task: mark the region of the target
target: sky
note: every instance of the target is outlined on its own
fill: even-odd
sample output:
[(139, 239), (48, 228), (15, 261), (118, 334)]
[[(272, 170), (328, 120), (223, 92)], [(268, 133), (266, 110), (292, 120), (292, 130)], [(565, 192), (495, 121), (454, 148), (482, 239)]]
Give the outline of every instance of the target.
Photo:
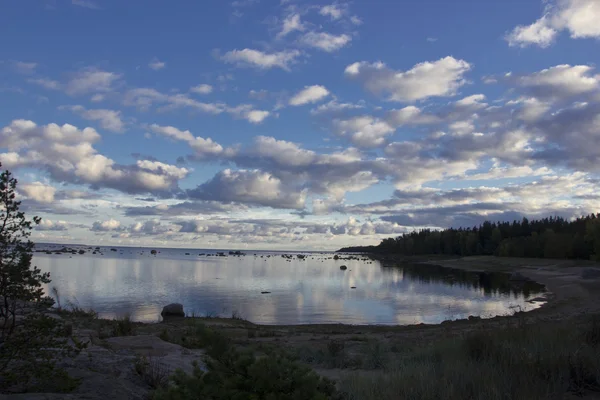
[(377, 244), (381, 239), (424, 228), (471, 227), (486, 220), (499, 221), (555, 215), (571, 218), (600, 210), (600, 1), (594, 0), (353, 0), (214, 0), (165, 2), (158, 0), (0, 0), (0, 162), (19, 179), (18, 194), (24, 212), (44, 218), (32, 236), (35, 241), (135, 246), (312, 250), (333, 250), (343, 246)]

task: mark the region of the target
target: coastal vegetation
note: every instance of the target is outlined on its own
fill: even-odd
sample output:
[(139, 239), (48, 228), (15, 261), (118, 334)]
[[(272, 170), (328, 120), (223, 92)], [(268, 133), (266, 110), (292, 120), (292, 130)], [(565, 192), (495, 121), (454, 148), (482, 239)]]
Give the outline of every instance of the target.
[(55, 303), (53, 299), (45, 295), (42, 285), (50, 282), (50, 275), (31, 265), (33, 244), (29, 239), (33, 226), (40, 223), (40, 218), (36, 217), (28, 221), (23, 212), (19, 210), (20, 202), (16, 200), (17, 181), (8, 170), (0, 174), (0, 387), (22, 390), (32, 387), (62, 389), (68, 389), (74, 384), (63, 371), (55, 366), (57, 359), (75, 354), (85, 346), (68, 339), (71, 330), (60, 321), (45, 312)]
[(530, 221), (526, 218), (509, 222), (493, 222), (487, 221), (480, 225), (470, 228), (452, 228), (441, 230), (424, 229), (404, 234), (395, 238), (384, 239), (378, 246), (354, 247), (343, 248), (339, 252), (365, 252), (407, 255), (405, 256), (423, 255), (471, 256), (482, 255), (493, 255), (503, 257), (511, 257), (600, 260), (600, 215), (592, 214), (571, 220), (567, 220), (561, 217), (552, 217)]

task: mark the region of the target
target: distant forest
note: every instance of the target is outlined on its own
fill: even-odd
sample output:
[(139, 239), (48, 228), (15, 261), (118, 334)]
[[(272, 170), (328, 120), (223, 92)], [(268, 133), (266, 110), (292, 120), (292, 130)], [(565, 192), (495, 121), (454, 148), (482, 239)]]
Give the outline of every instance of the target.
[(482, 255), (493, 255), (507, 257), (554, 258), (565, 259), (583, 259), (600, 261), (600, 214), (586, 216), (570, 221), (560, 217), (552, 217), (536, 220), (524, 218), (520, 221), (506, 222), (485, 222), (478, 227), (438, 230), (425, 229), (408, 233), (398, 237), (385, 239), (378, 246), (352, 247), (342, 248), (340, 252), (366, 252), (411, 255), (426, 255), (439, 254), (465, 256)]

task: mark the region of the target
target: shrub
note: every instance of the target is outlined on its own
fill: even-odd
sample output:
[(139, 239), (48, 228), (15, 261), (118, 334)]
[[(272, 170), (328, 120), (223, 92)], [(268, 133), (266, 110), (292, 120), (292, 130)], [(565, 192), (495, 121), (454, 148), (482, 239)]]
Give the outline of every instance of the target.
[(134, 368), (137, 374), (141, 376), (148, 385), (154, 389), (160, 388), (166, 385), (169, 379), (171, 372), (169, 368), (158, 361), (154, 359), (143, 356), (138, 356), (134, 363)]
[(172, 384), (155, 392), (153, 400), (183, 400), (204, 398), (216, 400), (254, 399), (301, 400), (321, 400), (341, 398), (331, 381), (320, 377), (310, 369), (301, 365), (282, 355), (270, 355), (258, 358), (248, 352), (239, 352), (231, 348), (215, 360), (208, 361), (208, 372), (204, 372), (195, 364), (193, 375), (189, 375), (179, 370), (171, 377)]

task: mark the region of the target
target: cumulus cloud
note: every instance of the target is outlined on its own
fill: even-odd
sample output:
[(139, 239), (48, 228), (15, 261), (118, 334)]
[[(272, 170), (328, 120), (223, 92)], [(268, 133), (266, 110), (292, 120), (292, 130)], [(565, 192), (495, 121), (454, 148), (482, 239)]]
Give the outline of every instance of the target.
[(121, 222), (117, 220), (113, 219), (108, 219), (110, 220), (102, 221), (98, 221), (94, 222), (90, 230), (96, 232), (102, 232), (113, 231), (119, 229), (121, 226)]
[(422, 112), (422, 110), (417, 107), (413, 106), (408, 106), (398, 110), (393, 110), (388, 113), (388, 120), (390, 124), (395, 126), (412, 125), (430, 124), (434, 123), (439, 122), (439, 118), (434, 115), (432, 115)]
[(102, 128), (113, 132), (121, 133), (125, 131), (125, 123), (122, 119), (122, 115), (121, 111), (118, 111), (106, 109), (87, 109), (80, 105), (74, 105), (72, 106), (62, 106), (61, 109), (69, 110), (77, 114), (87, 120), (99, 122)]
[(10, 151), (0, 154), (0, 160), (7, 168), (27, 167), (45, 169), (55, 181), (81, 184), (87, 184), (94, 188), (108, 187), (128, 193), (138, 193), (168, 191), (177, 188), (178, 181), (190, 172), (184, 168), (180, 168), (156, 162), (142, 162), (132, 165), (121, 165), (101, 154), (93, 147), (93, 143), (100, 139), (100, 135), (92, 128), (79, 129), (72, 125), (66, 124), (61, 126), (54, 124), (39, 126), (32, 121), (24, 120), (16, 120), (0, 130), (0, 147), (6, 148)]
[(565, 64), (545, 69), (528, 75), (524, 75), (516, 77), (516, 81), (518, 85), (526, 89), (535, 96), (543, 98), (562, 98), (566, 97), (586, 94), (600, 89), (600, 75), (592, 75), (593, 67), (586, 65), (577, 65), (573, 66)]
[(549, 2), (545, 8), (544, 15), (530, 25), (519, 25), (506, 35), (506, 39), (510, 46), (526, 47), (532, 45), (536, 45), (542, 47), (547, 47), (553, 43), (559, 32), (565, 30), (569, 32), (571, 38), (575, 39), (588, 38), (600, 38), (600, 25), (597, 23), (600, 18), (600, 3), (595, 0), (554, 0)]
[(394, 71), (381, 62), (372, 63), (364, 62), (357, 62), (346, 67), (345, 74), (350, 78), (362, 82), (365, 88), (374, 94), (386, 96), (390, 100), (395, 101), (410, 102), (431, 97), (443, 97), (455, 95), (460, 87), (466, 83), (464, 76), (471, 68), (470, 64), (463, 60), (458, 60), (453, 57), (449, 56), (433, 62), (424, 62), (416, 65), (408, 71)]
[(350, 43), (352, 39), (349, 35), (345, 34), (336, 35), (325, 32), (308, 32), (301, 37), (300, 41), (303, 45), (321, 50), (327, 52), (334, 52), (344, 47)]
[(306, 192), (302, 190), (295, 190), (291, 187), (286, 187), (281, 180), (269, 173), (256, 170), (237, 170), (225, 169), (217, 174), (214, 178), (192, 190), (186, 191), (190, 199), (211, 200), (225, 202), (236, 202), (276, 208), (303, 209), (306, 199)]
[(291, 66), (301, 54), (298, 50), (289, 50), (273, 53), (266, 53), (258, 50), (245, 48), (241, 50), (233, 50), (226, 53), (220, 57), (224, 62), (244, 67), (252, 67), (260, 69), (264, 69), (279, 68), (289, 72)]
[(339, 119), (334, 120), (334, 128), (337, 134), (343, 136), (348, 136), (353, 144), (360, 147), (372, 148), (381, 146), (385, 144), (387, 136), (395, 131), (395, 128), (386, 122), (366, 115), (343, 120)]
[(293, 106), (297, 106), (317, 102), (323, 99), (328, 96), (330, 92), (323, 86), (319, 85), (315, 85), (311, 86), (307, 86), (302, 90), (295, 95), (289, 100), (289, 104)]
[(537, 21), (530, 25), (526, 26), (521, 25), (514, 28), (514, 30), (507, 35), (506, 38), (510, 46), (526, 47), (533, 44), (543, 47), (548, 47), (554, 40), (558, 32), (550, 26), (547, 17), (542, 17)]
[(211, 85), (205, 84), (201, 84), (191, 88), (190, 89), (191, 92), (204, 95), (209, 94), (213, 92), (213, 88)]
[(47, 219), (42, 219), (42, 221), (37, 225), (35, 227), (36, 230), (45, 231), (64, 231), (68, 230), (69, 224), (68, 222), (60, 220), (59, 221), (55, 221)]
[(43, 203), (52, 203), (54, 200), (56, 192), (56, 188), (52, 186), (44, 184), (40, 182), (35, 182), (31, 183), (19, 184), (19, 190), (23, 192), (27, 197), (38, 202)]

